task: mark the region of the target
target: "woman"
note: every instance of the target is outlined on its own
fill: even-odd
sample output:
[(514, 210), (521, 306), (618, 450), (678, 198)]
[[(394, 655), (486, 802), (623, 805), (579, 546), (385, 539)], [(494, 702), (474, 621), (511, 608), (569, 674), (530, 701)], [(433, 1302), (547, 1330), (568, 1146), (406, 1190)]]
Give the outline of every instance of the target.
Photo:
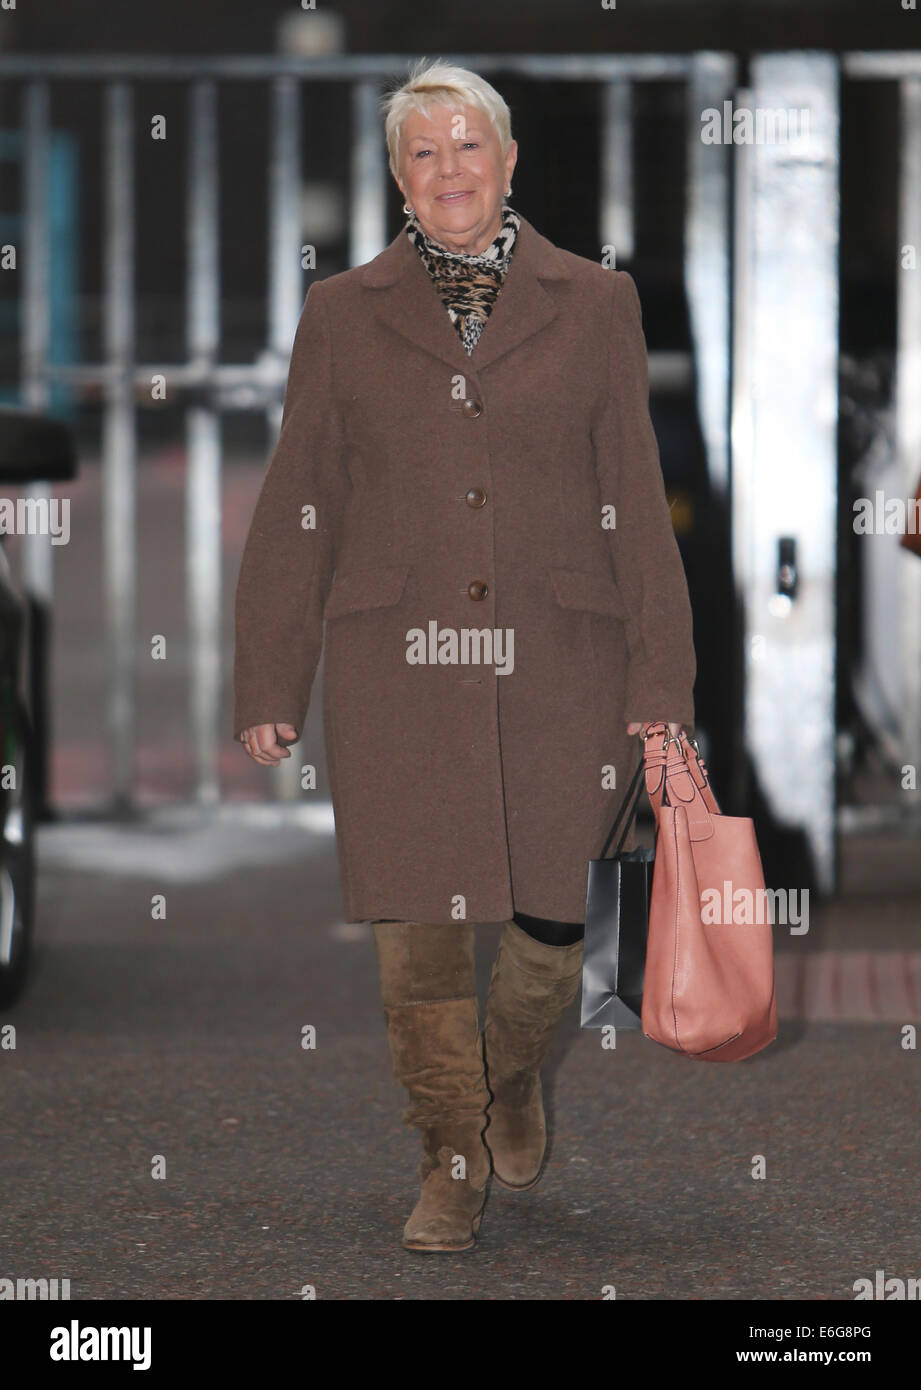
[[(276, 766), (301, 733), (325, 631), (324, 726), (346, 918), (373, 922), (393, 1067), (411, 1097), (403, 1119), (422, 1130), (421, 1192), (402, 1237), (409, 1249), (453, 1251), (473, 1246), (491, 1172), (502, 1185), (524, 1191), (538, 1181), (547, 1140), (539, 1071), (559, 1017), (580, 986), (587, 861), (598, 856), (634, 766), (637, 732), (653, 719), (692, 729), (695, 664), (690, 607), (647, 408), (647, 366), (638, 295), (631, 277), (558, 249), (506, 203), (517, 155), (507, 104), (473, 72), (439, 63), (417, 65), (406, 84), (386, 98), (386, 140), (408, 221), (388, 247), (368, 264), (311, 284), (294, 343), (281, 433), (263, 484), (243, 555), (237, 592), (234, 733), (260, 765)], [(475, 922), (503, 922), (481, 1035), (474, 975)]]

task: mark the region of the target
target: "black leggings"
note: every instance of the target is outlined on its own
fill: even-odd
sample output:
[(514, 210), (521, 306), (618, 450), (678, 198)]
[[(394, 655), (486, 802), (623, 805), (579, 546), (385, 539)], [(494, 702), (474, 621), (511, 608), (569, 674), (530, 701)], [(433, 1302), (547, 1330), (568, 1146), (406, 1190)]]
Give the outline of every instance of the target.
[[(564, 922), (530, 916), (516, 911), (514, 915), (514, 921), (527, 935), (541, 943), (550, 946), (566, 946), (574, 944), (584, 938), (584, 924)], [(388, 922), (398, 919), (375, 919)]]
[(531, 916), (515, 911), (513, 920), (529, 937), (545, 945), (561, 947), (572, 945), (584, 938), (584, 924), (558, 921)]

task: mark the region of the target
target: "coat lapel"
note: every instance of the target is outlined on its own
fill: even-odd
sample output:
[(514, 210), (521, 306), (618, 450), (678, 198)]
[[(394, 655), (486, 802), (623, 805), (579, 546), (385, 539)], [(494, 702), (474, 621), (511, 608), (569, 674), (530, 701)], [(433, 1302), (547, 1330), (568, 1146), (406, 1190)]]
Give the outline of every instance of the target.
[(383, 324), (462, 373), (476, 371), (514, 349), (552, 321), (558, 312), (553, 295), (544, 288), (542, 280), (568, 279), (571, 273), (558, 249), (522, 217), (508, 273), (472, 356), (466, 354), (449, 314), (419, 256), (402, 227), (388, 247), (362, 269), (361, 284), (374, 292), (374, 314)]

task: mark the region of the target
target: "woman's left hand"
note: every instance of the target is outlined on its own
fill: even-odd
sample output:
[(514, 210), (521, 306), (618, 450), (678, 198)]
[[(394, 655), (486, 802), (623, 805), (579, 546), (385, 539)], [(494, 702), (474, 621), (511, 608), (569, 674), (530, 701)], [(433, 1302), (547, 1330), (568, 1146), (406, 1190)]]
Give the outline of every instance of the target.
[[(627, 732), (632, 735), (640, 733), (648, 724), (661, 721), (635, 721), (627, 724)], [(681, 732), (684, 728), (683, 724), (669, 722), (668, 727), (672, 736), (678, 738)]]

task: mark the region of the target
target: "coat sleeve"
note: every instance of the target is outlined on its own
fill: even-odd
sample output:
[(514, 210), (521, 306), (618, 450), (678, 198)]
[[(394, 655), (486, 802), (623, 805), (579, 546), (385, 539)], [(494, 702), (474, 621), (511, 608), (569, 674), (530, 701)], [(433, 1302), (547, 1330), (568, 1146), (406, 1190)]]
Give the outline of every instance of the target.
[[(309, 288), (295, 336), (286, 387), (281, 430), (265, 474), (244, 547), (236, 589), (233, 734), (236, 739), (246, 727), (264, 723), (289, 722), (301, 737), (323, 641), (323, 610), (334, 570), (337, 545), (349, 487), (344, 455), (344, 429), (333, 389), (332, 344), (322, 282), (314, 282)], [(308, 506), (315, 508), (315, 527), (309, 524)]]
[(685, 573), (671, 520), (648, 403), (648, 364), (639, 296), (631, 275), (613, 270), (612, 319), (610, 327), (609, 386), (594, 420), (592, 431), (602, 504), (614, 504), (614, 526), (607, 529), (615, 578), (628, 606), (627, 631), (629, 650), (624, 721), (662, 720), (681, 723), (693, 730), (694, 713), (693, 690), (696, 673), (692, 615)]

